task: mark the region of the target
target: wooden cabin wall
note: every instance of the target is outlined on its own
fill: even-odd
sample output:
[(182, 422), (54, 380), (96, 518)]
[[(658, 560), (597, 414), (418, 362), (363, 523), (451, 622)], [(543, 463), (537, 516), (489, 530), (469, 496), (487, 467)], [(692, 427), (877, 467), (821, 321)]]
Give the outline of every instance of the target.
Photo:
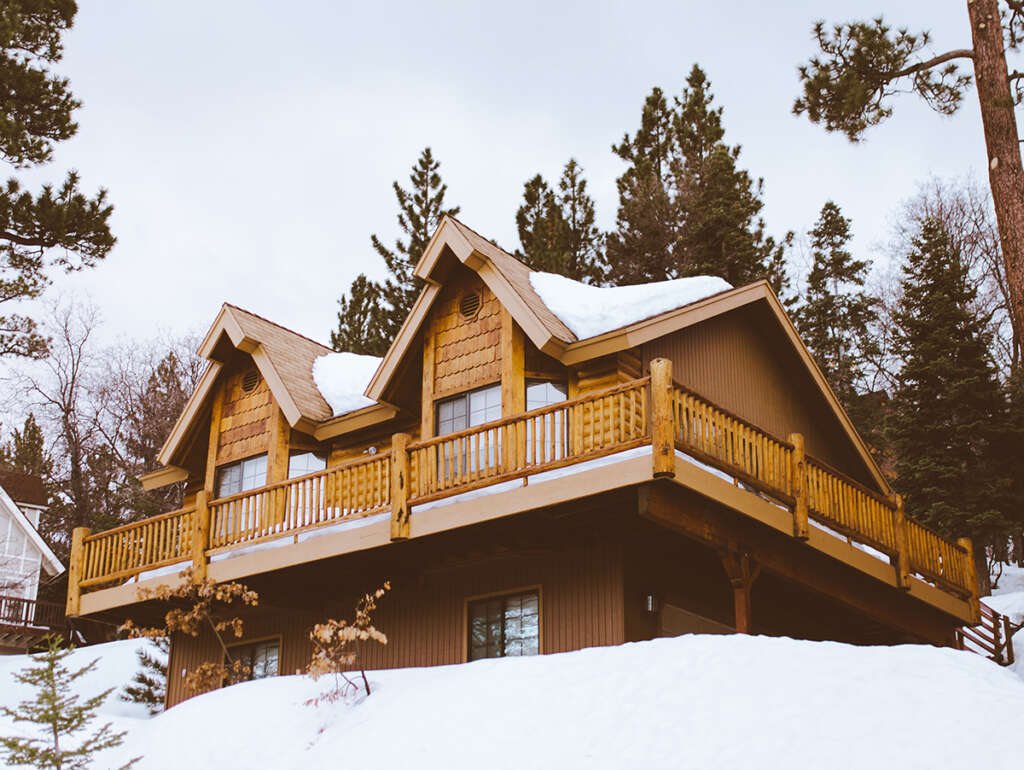
[(634, 348), (581, 363), (571, 370), (569, 396), (571, 398), (606, 389), (639, 378), (643, 375), (642, 352)]
[(673, 376), (679, 383), (774, 435), (784, 438), (795, 431), (804, 435), (808, 453), (820, 458), (865, 484), (875, 488), (874, 481), (801, 361), (777, 328), (776, 321), (760, 317), (755, 309), (742, 309), (716, 317), (645, 344), (643, 348), (643, 368), (647, 369), (651, 360), (662, 356), (673, 361)]
[(392, 437), (394, 433), (408, 433), (414, 442), (419, 439), (420, 421), (418, 417), (406, 417), (405, 419), (389, 421), (383, 425), (340, 437), (330, 445), (328, 467), (334, 466), (367, 455), (369, 447), (375, 447), (379, 453), (392, 447)]
[[(284, 601), (268, 598), (266, 607), (245, 614), (243, 642), (280, 637), (280, 674), (284, 675), (305, 669), (312, 651), (308, 634), (313, 624), (329, 617), (350, 617), (357, 596), (390, 578), (393, 590), (379, 601), (374, 623), (389, 637), (388, 646), (367, 645), (362, 661), (368, 669), (454, 664), (466, 661), (466, 600), (483, 595), (510, 592), (540, 586), (541, 599), (541, 648), (543, 653), (563, 652), (594, 646), (621, 644), (625, 639), (621, 548), (612, 540), (560, 546), (556, 552), (548, 549), (498, 555), (470, 557), (405, 574), (397, 564), (391, 571), (372, 567), (356, 581), (336, 578), (315, 587), (324, 604), (320, 611), (273, 609)], [(169, 665), (168, 702), (171, 706), (185, 699), (184, 674), (202, 662), (220, 658), (219, 646), (210, 634), (196, 638), (176, 636), (173, 641)]]
[[(423, 356), (433, 362), (432, 394), (435, 399), (499, 381), (501, 376), (501, 306), (497, 298), (476, 274), (463, 268), (446, 285), (437, 301), (430, 320), (432, 333), (424, 341), (433, 346), (432, 355)], [(469, 292), (478, 292), (481, 300), (478, 312), (467, 318), (460, 311), (460, 301)]]
[(272, 416), (277, 407), (266, 382), (260, 374), (256, 388), (247, 393), (242, 386), (246, 374), (256, 369), (249, 356), (244, 357), (232, 363), (223, 380), (223, 398), (220, 415), (220, 423), (216, 463), (221, 465), (267, 451), (271, 440)]

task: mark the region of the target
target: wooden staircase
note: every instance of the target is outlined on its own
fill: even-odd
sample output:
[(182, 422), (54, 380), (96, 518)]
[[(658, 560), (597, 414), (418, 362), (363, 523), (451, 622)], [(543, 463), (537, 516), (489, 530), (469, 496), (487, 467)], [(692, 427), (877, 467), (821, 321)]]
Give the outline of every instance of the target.
[(956, 645), (958, 649), (971, 651), (985, 656), (1003, 666), (1013, 665), (1015, 658), (1013, 643), (1013, 635), (1023, 627), (1024, 623), (1015, 623), (1008, 617), (997, 612), (981, 602), (981, 623), (975, 626), (966, 626), (956, 631)]

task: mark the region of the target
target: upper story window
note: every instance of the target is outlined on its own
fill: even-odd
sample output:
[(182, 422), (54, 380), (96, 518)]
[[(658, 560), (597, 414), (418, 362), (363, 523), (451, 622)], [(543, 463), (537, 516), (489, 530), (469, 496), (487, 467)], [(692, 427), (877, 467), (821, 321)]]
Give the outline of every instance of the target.
[(539, 653), (540, 631), (540, 603), (539, 590), (533, 590), (471, 601), (468, 606), (468, 624), (469, 628), (468, 651), (468, 660), (512, 656), (535, 655)]
[(500, 419), (502, 410), (500, 385), (493, 385), (439, 401), (436, 407), (437, 436), (441, 436)]
[(229, 650), (232, 659), (240, 662), (248, 669), (247, 680), (261, 679), (278, 675), (279, 663), (279, 640), (274, 640), (231, 646)]
[(564, 383), (536, 380), (528, 380), (526, 386), (526, 407), (527, 411), (558, 403), (567, 399), (567, 387)]
[(290, 453), (289, 460), (288, 479), (295, 478), (326, 469), (326, 455), (322, 453), (294, 451)]
[(254, 489), (266, 484), (267, 472), (267, 454), (262, 454), (223, 466), (218, 470), (217, 497), (223, 497)]

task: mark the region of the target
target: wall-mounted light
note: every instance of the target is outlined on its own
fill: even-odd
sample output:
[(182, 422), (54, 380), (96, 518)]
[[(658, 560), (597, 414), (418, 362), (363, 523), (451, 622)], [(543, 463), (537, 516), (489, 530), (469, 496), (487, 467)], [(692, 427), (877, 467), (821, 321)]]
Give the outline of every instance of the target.
[(644, 598), (644, 608), (647, 613), (656, 613), (660, 611), (660, 602), (656, 596), (652, 594), (647, 594)]

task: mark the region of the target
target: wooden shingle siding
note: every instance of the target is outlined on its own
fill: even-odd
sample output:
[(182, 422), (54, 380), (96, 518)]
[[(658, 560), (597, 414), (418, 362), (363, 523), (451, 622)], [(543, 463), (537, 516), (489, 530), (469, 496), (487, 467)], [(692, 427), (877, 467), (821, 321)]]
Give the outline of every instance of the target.
[[(434, 378), (433, 393), (435, 399), (497, 381), (501, 378), (501, 306), (494, 294), (476, 276), (465, 275), (447, 285), (433, 312)], [(469, 319), (460, 314), (459, 304), (464, 295), (471, 291), (479, 292), (481, 300), (478, 312)]]
[(664, 357), (673, 360), (673, 377), (682, 385), (700, 394), (712, 394), (714, 402), (771, 434), (783, 437), (795, 432), (805, 435), (807, 453), (820, 458), (864, 484), (876, 489), (874, 480), (856, 453), (820, 392), (774, 326), (758, 316), (756, 310), (745, 309), (713, 318), (643, 345), (643, 365), (645, 370), (653, 358)]
[(261, 375), (256, 386), (251, 392), (244, 392), (242, 385), (245, 374), (255, 369), (248, 359), (235, 365), (225, 379), (224, 396), (221, 414), (216, 463), (220, 465), (267, 451), (270, 439), (271, 417), (276, 406), (266, 382)]
[[(428, 568), (415, 575), (391, 576), (392, 591), (379, 601), (374, 623), (389, 637), (387, 646), (366, 645), (363, 660), (368, 669), (454, 664), (466, 661), (466, 601), (472, 597), (539, 586), (541, 593), (541, 648), (544, 653), (564, 652), (592, 646), (622, 644), (625, 640), (621, 549), (613, 543), (582, 543), (562, 548), (463, 560)], [(374, 579), (367, 575), (355, 584), (317, 586), (326, 608), (320, 613), (259, 609), (245, 617), (245, 641), (281, 636), (280, 674), (303, 672), (312, 652), (308, 636), (312, 625), (329, 617), (352, 617), (352, 608), (360, 591), (371, 590), (387, 577), (379, 575)], [(207, 633), (199, 638), (174, 637), (169, 668), (168, 703), (172, 705), (185, 699), (183, 670), (191, 670), (205, 660), (217, 660), (220, 646)]]

